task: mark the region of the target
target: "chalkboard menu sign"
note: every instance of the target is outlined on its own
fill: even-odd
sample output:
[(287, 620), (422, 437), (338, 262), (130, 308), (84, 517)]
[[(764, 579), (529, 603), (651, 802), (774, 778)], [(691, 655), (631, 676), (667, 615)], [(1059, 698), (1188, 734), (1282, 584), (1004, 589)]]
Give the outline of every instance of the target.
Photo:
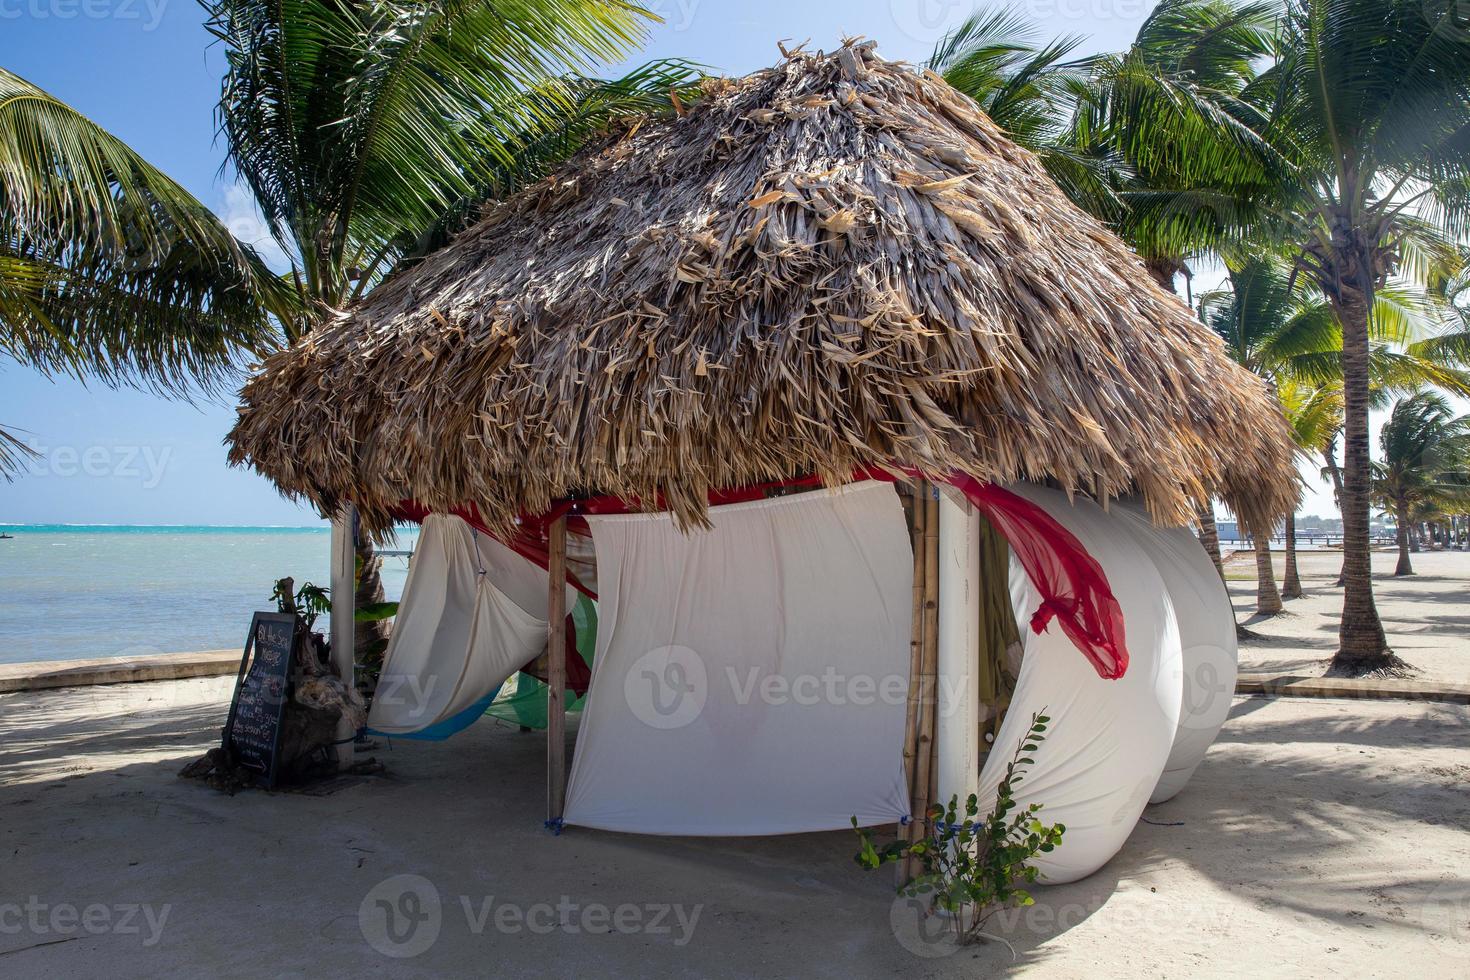
[(273, 787), (276, 782), (282, 718), (288, 694), (298, 616), (291, 614), (256, 612), (253, 617), (223, 738), (223, 749), (232, 755), (236, 765), (257, 772), (262, 785)]

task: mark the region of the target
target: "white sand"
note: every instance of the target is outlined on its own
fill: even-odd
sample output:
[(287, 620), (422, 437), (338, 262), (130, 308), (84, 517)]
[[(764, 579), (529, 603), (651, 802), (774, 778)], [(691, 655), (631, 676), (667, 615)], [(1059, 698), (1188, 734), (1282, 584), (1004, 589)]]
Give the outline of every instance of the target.
[[(1017, 964), (1000, 944), (960, 950), (915, 941), (902, 905), (891, 929), (891, 875), (856, 869), (850, 833), (759, 839), (658, 839), (570, 829), (558, 839), (542, 831), (544, 740), (483, 723), (448, 744), (398, 743), (384, 757), (392, 773), (324, 797), (247, 792), (232, 798), (174, 776), (181, 764), (211, 744), (226, 710), (230, 679), (217, 678), (0, 695), (0, 976), (76, 976), (652, 975), (983, 976), (1010, 972), (1043, 976), (1466, 976), (1470, 971), (1470, 708), (1426, 703), (1242, 699), (1192, 785), (1175, 801), (1149, 809), (1122, 853), (1088, 881), (1038, 890), (1038, 906), (1002, 929), (1020, 952)], [(380, 883), (402, 873), (423, 876), (442, 898), (438, 938), (416, 958), (390, 959), (366, 942), (359, 911), (404, 894)], [(552, 924), (544, 935), (488, 925), (477, 935), (460, 897), (474, 910), (563, 905), (568, 922), (593, 912), (591, 935)], [(694, 925), (685, 931), (671, 911), (667, 931), (608, 931), (595, 912), (637, 905), (623, 925), (654, 925), (648, 905), (676, 906)], [(67, 917), (92, 907), (94, 936)]]
[[(1412, 556), (1416, 575), (1398, 578), (1391, 575), (1397, 560), (1397, 551), (1387, 550), (1374, 553), (1374, 588), (1378, 609), (1391, 646), (1400, 657), (1420, 670), (1419, 679), (1470, 682), (1470, 552), (1425, 552)], [(1264, 638), (1241, 646), (1241, 669), (1249, 671), (1293, 672), (1320, 675), (1337, 646), (1343, 590), (1333, 584), (1340, 570), (1341, 552), (1300, 552), (1299, 565), (1306, 597), (1286, 602), (1284, 614), (1265, 619), (1254, 616), (1256, 579), (1253, 553), (1243, 552), (1227, 564), (1227, 576), (1239, 621)], [(1274, 557), (1279, 583), (1283, 557), (1278, 551)]]

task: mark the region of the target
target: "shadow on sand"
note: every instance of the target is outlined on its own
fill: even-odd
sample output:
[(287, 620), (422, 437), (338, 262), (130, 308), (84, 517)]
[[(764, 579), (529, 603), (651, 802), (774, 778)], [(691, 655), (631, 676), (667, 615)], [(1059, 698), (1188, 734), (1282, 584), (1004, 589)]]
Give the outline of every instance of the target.
[[(1362, 756), (1414, 746), (1462, 746), (1468, 714), (1463, 707), (1420, 703), (1390, 716), (1366, 718), (1346, 707), (1279, 721), (1270, 699), (1240, 700), (1201, 772), (1179, 798), (1149, 809), (1120, 855), (1081, 883), (1037, 888), (1035, 906), (995, 921), (991, 930), (1009, 942), (957, 948), (894, 902), (891, 868), (868, 874), (854, 865), (855, 838), (846, 832), (759, 838), (654, 838), (570, 828), (558, 838), (544, 832), (544, 739), (484, 722), (448, 744), (390, 743), (379, 752), (390, 774), (323, 798), (249, 791), (232, 798), (174, 776), (181, 764), (216, 739), (226, 704), (161, 699), (156, 710), (120, 712), (117, 698), (72, 693), (0, 701), (0, 822), (6, 826), (3, 874), (19, 893), (168, 902), (175, 908), (172, 930), (153, 950), (93, 946), (134, 966), (197, 967), (202, 947), (248, 966), (263, 929), (279, 953), (330, 960), (342, 969), (374, 971), (391, 965), (365, 943), (358, 916), (366, 894), (392, 876), (411, 872), (430, 880), (443, 900), (443, 932), (415, 969), (457, 971), (493, 950), (497, 970), (511, 973), (600, 948), (602, 969), (644, 963), (655, 972), (730, 974), (770, 971), (808, 975), (1003, 975), (1047, 962), (1065, 935), (1087, 925), (1087, 942), (1127, 929), (1150, 942), (1185, 934), (1235, 942), (1228, 904), (1158, 888), (1165, 871), (1184, 864), (1211, 889), (1278, 916), (1283, 928), (1311, 932), (1316, 924), (1435, 933), (1439, 920), (1421, 914), (1426, 903), (1470, 897), (1466, 868), (1383, 867), (1370, 888), (1332, 862), (1367, 834), (1408, 833), (1423, 823), (1470, 824), (1465, 772), (1424, 771), (1409, 758), (1389, 778), (1366, 776)], [(699, 907), (699, 923), (684, 945), (662, 934), (598, 939), (558, 932), (514, 945), (474, 932), (472, 910), (486, 898), (525, 906), (558, 901)], [(0, 939), (7, 965), (67, 970), (90, 962), (85, 942), (41, 947), (30, 937)]]

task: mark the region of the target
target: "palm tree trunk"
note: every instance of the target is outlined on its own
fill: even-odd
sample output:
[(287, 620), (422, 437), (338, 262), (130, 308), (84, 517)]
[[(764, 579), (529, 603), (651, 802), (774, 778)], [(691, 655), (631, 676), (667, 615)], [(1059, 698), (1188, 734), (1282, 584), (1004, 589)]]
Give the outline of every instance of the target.
[(1281, 612), (1283, 607), (1281, 595), (1275, 581), (1270, 544), (1269, 531), (1265, 534), (1258, 534), (1253, 537), (1258, 577), (1257, 602), (1257, 614), (1264, 616), (1273, 616)]
[(1156, 283), (1167, 291), (1177, 295), (1175, 284), (1178, 275), (1184, 266), (1183, 260), (1176, 257), (1157, 257), (1145, 261), (1146, 270)]
[(1285, 566), (1282, 593), (1283, 599), (1293, 599), (1302, 597), (1304, 593), (1300, 582), (1297, 558), (1295, 516), (1294, 512), (1287, 515), (1284, 528), (1285, 550)]
[(1417, 525), (1411, 524), (1409, 536), (1409, 551), (1416, 553), (1422, 551), (1422, 529)]
[[(356, 575), (355, 608), (360, 609), (385, 601), (385, 595), (380, 575), (382, 559), (376, 554), (369, 536), (364, 533), (359, 535), (356, 545)], [(389, 630), (386, 621), (358, 622), (354, 627), (354, 656), (357, 663), (376, 667), (381, 662)]]
[(1211, 559), (1223, 582), (1224, 580), (1223, 564), (1216, 520), (1211, 506), (1207, 504), (1199, 508), (1197, 512), (1197, 520), (1199, 527), (1199, 538), (1202, 545)]
[(1370, 466), (1368, 410), (1369, 388), (1368, 297), (1361, 292), (1347, 287), (1334, 296), (1334, 305), (1343, 333), (1342, 365), (1344, 380), (1344, 453), (1342, 501), (1344, 564), (1344, 604), (1339, 636), (1339, 648), (1329, 667), (1329, 673), (1352, 676), (1403, 667), (1389, 648), (1374, 599), (1371, 577), (1371, 552), (1369, 536)]
[(1410, 575), (1414, 574), (1410, 556), (1411, 548), (1409, 523), (1407, 513), (1407, 504), (1399, 501), (1395, 509), (1397, 524), (1396, 536), (1398, 548), (1398, 560), (1394, 575), (1399, 576)]

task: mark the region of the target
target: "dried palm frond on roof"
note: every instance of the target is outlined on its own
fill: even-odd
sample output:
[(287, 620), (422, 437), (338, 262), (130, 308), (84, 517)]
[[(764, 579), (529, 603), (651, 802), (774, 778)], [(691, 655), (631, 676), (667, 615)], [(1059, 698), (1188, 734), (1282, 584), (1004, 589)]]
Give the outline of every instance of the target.
[(937, 474), (958, 469), (985, 481), (1044, 480), (1103, 499), (1138, 491), (1158, 518), (1185, 521), (1210, 491), (1225, 497), (1249, 525), (1286, 513), (1297, 496), (1290, 441), (1278, 409), (1260, 381), (1225, 357), (1220, 341), (1155, 284), (1121, 242), (1064, 198), (1034, 159), (938, 77), (877, 58), (870, 43), (848, 42), (833, 54), (795, 53), (778, 66), (737, 80), (710, 80), (699, 100), (667, 120), (641, 122), (489, 211), (451, 244), (380, 288), (338, 321), (269, 359), (245, 388), (230, 455), (327, 511), (350, 499), (373, 530), (386, 526), (392, 506), (409, 497), (437, 510), (472, 502), (493, 522), (586, 491), (665, 501), (686, 524), (702, 520), (707, 490), (811, 473), (837, 483), (859, 466), (898, 464)]

